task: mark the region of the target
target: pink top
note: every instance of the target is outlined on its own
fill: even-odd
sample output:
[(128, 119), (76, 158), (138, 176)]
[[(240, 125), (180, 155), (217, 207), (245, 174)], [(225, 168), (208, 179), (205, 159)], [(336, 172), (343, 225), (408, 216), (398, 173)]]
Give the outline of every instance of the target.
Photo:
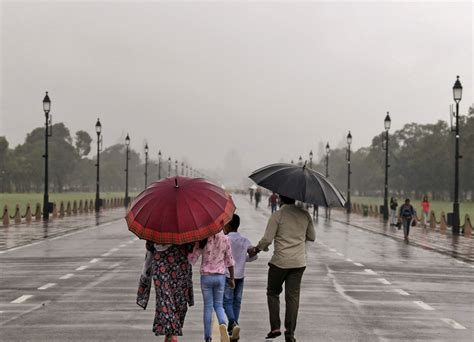
[(217, 234), (208, 238), (208, 241), (204, 249), (199, 249), (199, 243), (197, 242), (192, 253), (188, 255), (189, 261), (193, 264), (195, 264), (199, 257), (202, 256), (201, 270), (201, 274), (225, 274), (226, 268), (234, 266), (234, 260), (232, 255), (230, 242), (227, 236), (226, 237), (222, 231)]
[(430, 203), (428, 201), (424, 201), (421, 203), (423, 212), (428, 213), (429, 213)]

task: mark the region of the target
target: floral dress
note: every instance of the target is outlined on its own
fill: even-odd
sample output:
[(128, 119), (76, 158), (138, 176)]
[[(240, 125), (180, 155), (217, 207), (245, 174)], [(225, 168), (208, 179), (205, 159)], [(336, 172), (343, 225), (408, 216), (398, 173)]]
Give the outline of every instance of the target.
[(148, 250), (143, 272), (140, 278), (137, 296), (137, 304), (145, 309), (148, 303), (152, 279), (154, 284), (156, 292), (156, 299), (155, 316), (153, 324), (153, 331), (157, 336), (161, 335), (170, 336), (182, 336), (182, 329), (187, 311), (188, 307), (194, 305), (192, 277), (192, 267), (188, 261), (188, 255), (192, 250), (192, 245), (172, 245), (164, 251)]

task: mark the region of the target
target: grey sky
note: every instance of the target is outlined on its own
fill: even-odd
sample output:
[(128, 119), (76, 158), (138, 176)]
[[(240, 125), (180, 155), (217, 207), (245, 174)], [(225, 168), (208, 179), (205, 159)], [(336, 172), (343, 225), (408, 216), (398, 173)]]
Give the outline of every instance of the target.
[(133, 148), (141, 151), (146, 139), (154, 156), (160, 148), (166, 157), (186, 158), (197, 167), (221, 167), (227, 153), (232, 149), (238, 151), (245, 169), (253, 169), (272, 162), (294, 159), (312, 149), (316, 152), (320, 141), (329, 141), (334, 147), (351, 129), (355, 148), (369, 144), (372, 137), (382, 130), (386, 110), (390, 111), (394, 130), (411, 121), (425, 123), (447, 118), (455, 75), (460, 74), (465, 96), (460, 106), (464, 113), (473, 101), (473, 7), (472, 2), (283, 2), (140, 2), (2, 1), (1, 115), (0, 132), (14, 145), (22, 142), (27, 132), (43, 124), (42, 101), (45, 89), (50, 92), (54, 122), (63, 121), (74, 132), (82, 128), (93, 135), (95, 120), (101, 116), (105, 146), (118, 142), (123, 133), (130, 132)]

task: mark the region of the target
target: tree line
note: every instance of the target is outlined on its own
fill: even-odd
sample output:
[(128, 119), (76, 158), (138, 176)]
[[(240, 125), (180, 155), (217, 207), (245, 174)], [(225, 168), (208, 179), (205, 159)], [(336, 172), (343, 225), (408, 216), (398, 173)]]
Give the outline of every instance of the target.
[[(429, 194), (433, 200), (451, 200), (454, 192), (454, 135), (449, 124), (443, 121), (432, 124), (426, 124), (408, 123), (401, 129), (389, 135), (389, 173), (388, 182), (390, 195), (408, 196), (420, 198), (425, 194)], [(383, 196), (385, 168), (385, 152), (383, 145), (385, 132), (372, 138), (371, 145), (351, 152), (351, 190), (353, 194), (364, 196)], [(460, 161), (460, 197), (464, 200), (468, 199), (472, 200), (474, 193), (474, 106), (470, 106), (468, 114), (460, 117), (460, 153), (463, 157)], [(330, 150), (329, 163), (329, 177), (344, 193), (347, 188), (347, 171), (346, 148)], [(325, 167), (324, 157), (314, 168), (324, 173)]]

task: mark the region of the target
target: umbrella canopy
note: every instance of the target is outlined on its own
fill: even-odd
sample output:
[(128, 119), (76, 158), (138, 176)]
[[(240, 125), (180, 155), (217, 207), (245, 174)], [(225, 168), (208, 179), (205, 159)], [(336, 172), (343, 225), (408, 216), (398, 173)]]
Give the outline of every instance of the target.
[(129, 230), (141, 238), (160, 244), (182, 244), (201, 240), (216, 234), (230, 221), (235, 210), (235, 206), (230, 196), (221, 188), (202, 178), (172, 177), (153, 183), (140, 193), (132, 203), (126, 217)]
[(279, 163), (266, 166), (255, 171), (249, 176), (255, 183), (274, 192), (287, 197), (304, 202), (320, 206), (333, 207), (344, 206), (346, 201), (339, 190), (325, 177), (320, 173), (305, 166), (298, 166), (293, 164)]

